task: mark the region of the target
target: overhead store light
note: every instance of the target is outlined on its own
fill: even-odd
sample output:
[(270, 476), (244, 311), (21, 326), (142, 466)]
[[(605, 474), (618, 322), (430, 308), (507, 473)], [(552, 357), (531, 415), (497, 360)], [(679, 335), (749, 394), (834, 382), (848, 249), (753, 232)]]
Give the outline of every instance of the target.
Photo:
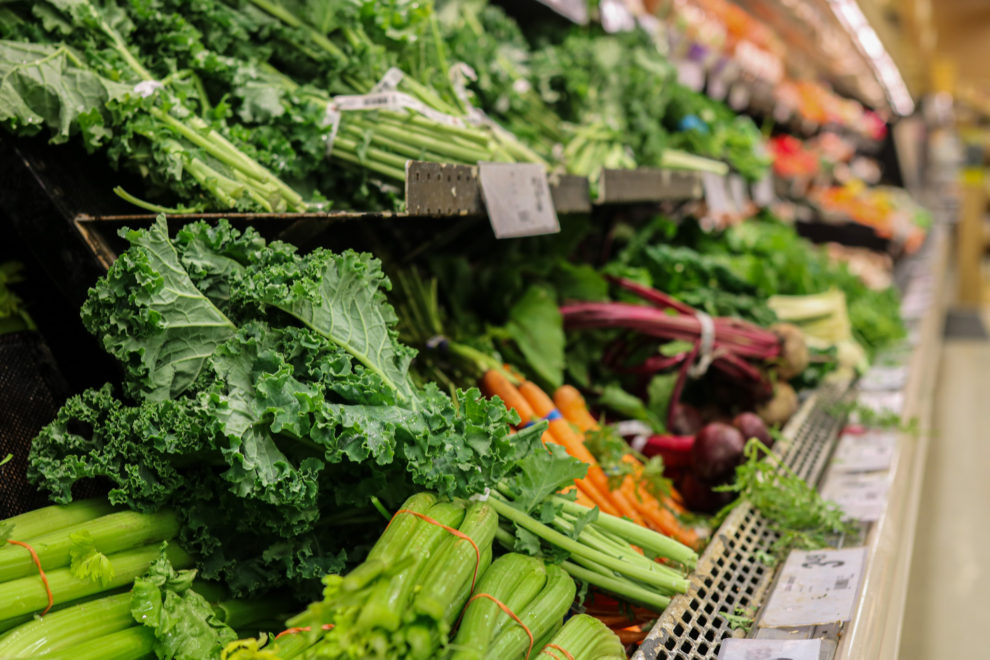
[(855, 0), (828, 0), (828, 4), (838, 20), (852, 37), (868, 60), (882, 86), (893, 111), (900, 115), (910, 115), (914, 109), (914, 102), (899, 70), (882, 43), (876, 32), (870, 24)]

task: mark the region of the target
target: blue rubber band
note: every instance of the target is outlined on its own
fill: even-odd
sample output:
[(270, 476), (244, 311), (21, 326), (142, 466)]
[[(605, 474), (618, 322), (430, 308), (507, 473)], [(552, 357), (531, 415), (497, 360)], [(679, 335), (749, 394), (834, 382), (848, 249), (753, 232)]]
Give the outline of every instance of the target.
[(558, 420), (563, 418), (559, 410), (553, 408), (547, 415), (543, 417), (544, 420), (549, 421), (553, 421)]

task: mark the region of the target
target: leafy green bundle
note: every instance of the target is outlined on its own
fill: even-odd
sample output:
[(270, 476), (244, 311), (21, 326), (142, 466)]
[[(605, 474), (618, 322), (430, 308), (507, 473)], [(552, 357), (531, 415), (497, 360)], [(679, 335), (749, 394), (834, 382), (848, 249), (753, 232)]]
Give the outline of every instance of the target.
[(677, 83), (672, 86), (669, 103), (664, 118), (664, 125), (670, 132), (671, 146), (702, 156), (726, 161), (737, 171), (750, 181), (756, 181), (768, 173), (772, 160), (762, 147), (763, 136), (751, 118), (736, 114), (723, 103)]
[(47, 128), (56, 144), (79, 136), (88, 151), (105, 149), (112, 165), (124, 165), (147, 180), (151, 190), (168, 189), (193, 207), (245, 208), (271, 211), (302, 210), (307, 206), (300, 195), (250, 154), (250, 147), (234, 138), (219, 117), (204, 117), (200, 112), (199, 90), (191, 79), (159, 81), (131, 50), (124, 37), (134, 26), (114, 4), (102, 9), (87, 0), (57, 0), (33, 3), (5, 3), (0, 18), (0, 66), (0, 126), (18, 135), (34, 135)]
[(98, 477), (111, 481), (110, 500), (145, 512), (171, 505), (182, 517), (182, 546), (198, 557), (203, 576), (224, 578), (237, 594), (291, 581), (304, 582), (341, 569), (356, 540), (342, 538), (338, 526), (356, 523), (372, 495), (393, 506), (413, 491), (427, 488), (445, 496), (467, 496), (497, 483), (518, 459), (539, 445), (539, 428), (508, 436), (509, 424), (519, 422), (500, 402), (484, 399), (476, 389), (455, 392), (456, 402), (430, 384), (419, 388), (407, 372), (415, 352), (397, 341), (395, 312), (384, 298), (390, 284), (371, 255), (317, 250), (302, 256), (291, 245), (264, 241), (254, 230), (237, 231), (224, 221), (213, 227), (201, 222), (184, 227), (172, 242), (163, 216), (150, 229), (123, 232), (132, 245), (91, 291), (81, 313), (86, 326), (123, 365), (125, 402), (114, 396), (109, 385), (72, 397), (33, 443), (28, 476), (62, 502), (70, 500), (72, 487), (79, 479)]

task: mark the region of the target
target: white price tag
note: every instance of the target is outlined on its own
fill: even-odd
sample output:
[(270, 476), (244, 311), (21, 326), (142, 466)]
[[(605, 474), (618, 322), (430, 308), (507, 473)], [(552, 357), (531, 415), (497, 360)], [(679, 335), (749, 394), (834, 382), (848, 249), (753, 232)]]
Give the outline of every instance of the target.
[(773, 176), (772, 172), (768, 172), (764, 177), (753, 186), (752, 193), (752, 200), (761, 208), (771, 206), (775, 200), (775, 194)]
[(902, 410), (904, 402), (904, 395), (903, 391), (864, 391), (859, 394), (857, 401), (860, 405), (870, 409), (879, 414), (892, 413), (900, 414)]
[(865, 374), (858, 384), (859, 389), (865, 391), (882, 391), (901, 390), (906, 386), (908, 375), (908, 369), (907, 365), (902, 364), (894, 366), (875, 365)]
[(841, 436), (833, 460), (833, 471), (850, 472), (875, 472), (889, 469), (892, 464), (896, 448), (898, 436), (894, 433), (879, 431), (869, 431), (864, 433), (846, 433)]
[(734, 213), (734, 209), (726, 187), (726, 178), (721, 175), (713, 173), (702, 173), (702, 180), (705, 202), (710, 215)]
[(822, 639), (783, 640), (763, 639), (749, 639), (727, 638), (722, 643), (717, 660), (820, 660), (822, 652)]
[(847, 621), (851, 618), (859, 588), (866, 552), (865, 547), (834, 550), (792, 551), (783, 566), (780, 577), (769, 599), (758, 626), (770, 628), (822, 625)]
[(603, 28), (606, 32), (613, 33), (629, 31), (636, 28), (636, 20), (623, 0), (599, 0), (599, 7), (600, 20)]
[(698, 92), (703, 90), (705, 83), (705, 69), (703, 63), (692, 59), (684, 59), (676, 62), (675, 67), (677, 71), (678, 82)]
[(556, 233), (560, 230), (545, 170), (541, 165), (534, 163), (493, 163), (481, 162), (478, 167), (483, 198), (496, 239)]
[(746, 183), (742, 176), (735, 174), (730, 174), (728, 178), (728, 189), (730, 198), (732, 203), (737, 210), (741, 210), (746, 208), (749, 200), (746, 188)]
[(543, 4), (549, 7), (561, 15), (576, 23), (583, 25), (587, 24), (589, 20), (587, 5), (586, 0), (540, 0)]
[(740, 111), (748, 107), (751, 97), (751, 93), (748, 85), (741, 81), (731, 86), (728, 97), (728, 104), (733, 110)]
[(865, 522), (875, 522), (881, 518), (886, 508), (889, 485), (889, 472), (860, 473), (852, 472), (831, 473), (822, 490), (822, 498), (833, 501), (841, 507), (845, 514), (846, 519)]

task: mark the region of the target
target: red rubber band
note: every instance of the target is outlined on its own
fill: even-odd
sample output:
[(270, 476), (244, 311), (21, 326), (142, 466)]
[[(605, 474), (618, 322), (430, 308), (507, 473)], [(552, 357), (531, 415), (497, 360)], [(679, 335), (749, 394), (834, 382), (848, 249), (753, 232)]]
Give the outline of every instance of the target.
[(46, 574), (43, 569), (39, 558), (34, 548), (25, 542), (8, 539), (8, 543), (20, 546), (26, 548), (29, 552), (37, 568), (45, 588), (48, 600), (48, 604), (41, 614), (43, 617), (53, 607), (54, 601), (52, 592)]
[(496, 604), (500, 609), (517, 623), (522, 628), (529, 638), (529, 647), (525, 658), (528, 660), (532, 652), (535, 641), (534, 637), (531, 631), (511, 609), (493, 596), (483, 592), (475, 594), (469, 599), (465, 605), (465, 611), (471, 602), (479, 598), (487, 598)]
[(575, 660), (574, 656), (564, 648), (558, 645), (550, 643), (545, 646), (541, 651), (542, 654), (548, 655), (557, 660), (557, 656), (547, 650), (549, 648), (558, 650), (565, 655), (568, 660)]
[[(301, 632), (309, 632), (312, 627), (307, 626), (303, 627), (292, 627), (281, 632), (274, 637), (274, 640), (277, 640), (281, 637), (286, 635), (297, 634)], [(334, 628), (334, 624), (323, 624), (321, 627), (322, 630), (329, 630)]]
[(452, 527), (446, 525), (430, 517), (415, 511), (404, 509), (399, 509), (393, 516), (386, 528), (386, 531), (398, 515), (403, 513), (412, 515), (428, 523), (438, 526), (457, 537), (465, 540), (469, 542), (473, 548), (476, 554), (476, 563), (472, 580), (470, 592), (473, 592), (475, 587), (481, 560), (481, 552), (479, 547), (473, 539), (468, 535)]

